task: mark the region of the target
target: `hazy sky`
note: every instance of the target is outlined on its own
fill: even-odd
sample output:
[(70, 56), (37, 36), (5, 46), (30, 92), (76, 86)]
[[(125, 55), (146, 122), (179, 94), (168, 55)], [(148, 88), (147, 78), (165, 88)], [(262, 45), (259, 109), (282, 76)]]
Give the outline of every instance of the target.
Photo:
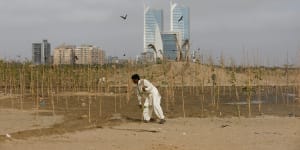
[[(110, 55), (118, 56), (122, 57), (123, 53), (126, 53), (128, 57), (134, 57), (143, 51), (143, 18), (144, 0), (0, 0), (0, 58), (6, 58), (15, 59), (17, 55), (31, 59), (31, 44), (46, 39), (51, 43), (52, 49), (63, 43), (76, 45), (87, 44), (91, 44), (101, 47)], [(288, 55), (290, 63), (296, 63), (296, 56), (300, 49), (300, 0), (182, 0), (178, 2), (190, 6), (191, 12), (191, 34), (192, 50), (196, 50), (200, 47), (200, 51), (206, 58), (210, 55), (215, 58), (219, 57), (221, 53), (227, 58), (233, 57), (236, 62), (242, 62), (247, 60), (251, 63), (254, 60), (266, 65), (279, 65), (285, 63)], [(149, 4), (155, 7), (164, 9), (165, 23), (165, 30), (169, 31), (169, 16), (170, 12), (169, 0), (148, 0)], [(119, 16), (128, 13), (128, 19), (125, 23)]]

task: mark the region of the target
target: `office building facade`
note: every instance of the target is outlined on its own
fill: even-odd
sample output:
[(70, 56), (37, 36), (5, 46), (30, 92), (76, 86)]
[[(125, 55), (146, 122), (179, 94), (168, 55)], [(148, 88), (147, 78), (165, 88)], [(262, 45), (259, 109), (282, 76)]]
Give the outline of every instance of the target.
[(57, 65), (60, 64), (75, 64), (75, 60), (76, 60), (74, 51), (76, 47), (77, 46), (71, 45), (63, 45), (56, 47), (54, 50), (54, 61), (53, 63)]
[(41, 43), (33, 43), (32, 46), (32, 60), (33, 64), (38, 64), (36, 65), (43, 64), (50, 64), (51, 62), (51, 47), (50, 42), (49, 44), (47, 40), (43, 40), (43, 42)]
[[(171, 0), (170, 3), (170, 32), (165, 32), (163, 28), (164, 24), (163, 22), (164, 18), (163, 11), (162, 9), (155, 9), (145, 6), (144, 15), (144, 51), (141, 55), (141, 58), (145, 59), (145, 61), (153, 60), (155, 62), (159, 58), (167, 59), (172, 60), (183, 60), (189, 58), (190, 40), (190, 11), (189, 7), (182, 5)], [(156, 51), (153, 51), (153, 47), (151, 48), (147, 45), (151, 44), (155, 47)], [(153, 55), (149, 55), (149, 53), (153, 53)]]
[[(144, 15), (144, 52), (153, 52), (154, 54), (154, 60), (156, 60), (157, 55), (161, 54), (163, 50), (162, 46), (163, 46), (161, 37), (161, 33), (163, 30), (163, 10), (161, 9), (154, 9), (147, 6), (145, 6)], [(149, 48), (148, 45), (150, 44), (154, 45), (157, 51), (160, 50), (160, 54), (154, 53), (153, 49)]]
[(105, 52), (101, 49), (92, 45), (82, 45), (78, 47), (71, 45), (62, 45), (54, 49), (54, 64), (58, 65), (59, 64), (80, 64), (84, 65), (93, 64), (98, 64), (103, 65), (105, 62)]
[(105, 52), (99, 48), (92, 45), (82, 45), (76, 48), (75, 49), (75, 56), (76, 58), (75, 63), (78, 64), (99, 64), (103, 65), (105, 62)]
[(161, 34), (163, 43), (163, 50), (164, 54), (163, 52), (164, 59), (172, 60), (176, 60), (178, 56), (177, 57), (178, 53), (178, 34), (174, 32), (166, 32)]
[(170, 22), (171, 28), (171, 32), (176, 32), (180, 35), (178, 35), (181, 40), (180, 41), (180, 45), (184, 43), (185, 40), (190, 40), (190, 11), (189, 7), (184, 6), (177, 3), (174, 3), (172, 0), (171, 2), (171, 10), (170, 14), (171, 14), (170, 18), (171, 18)]

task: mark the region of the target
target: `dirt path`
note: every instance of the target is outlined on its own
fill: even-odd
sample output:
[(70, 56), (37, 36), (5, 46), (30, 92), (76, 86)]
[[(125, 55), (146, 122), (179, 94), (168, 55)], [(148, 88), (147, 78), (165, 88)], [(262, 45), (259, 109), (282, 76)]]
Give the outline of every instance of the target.
[[(4, 134), (11, 133), (21, 131), (31, 130), (35, 129), (51, 127), (52, 125), (63, 122), (63, 116), (48, 116), (42, 115), (44, 116), (38, 115), (40, 116), (34, 115), (35, 111), (22, 110), (10, 109), (0, 109), (0, 135), (6, 135)], [(43, 111), (38, 112), (41, 113), (47, 113), (49, 112)]]
[(23, 140), (8, 139), (0, 145), (0, 150), (52, 150), (56, 149), (71, 150), (98, 150), (102, 149), (117, 150), (177, 150), (229, 150), (299, 150), (300, 146), (300, 118), (276, 117), (266, 116), (255, 118), (206, 118), (168, 119), (166, 124), (162, 125), (155, 123), (124, 123), (120, 126), (106, 127), (91, 130), (65, 134), (34, 138)]

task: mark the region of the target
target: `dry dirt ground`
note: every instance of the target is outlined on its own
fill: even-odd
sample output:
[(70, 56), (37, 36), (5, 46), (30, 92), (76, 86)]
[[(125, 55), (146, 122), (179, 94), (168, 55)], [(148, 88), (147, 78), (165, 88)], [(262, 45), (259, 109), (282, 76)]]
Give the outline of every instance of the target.
[[(300, 104), (294, 102), (294, 98), (288, 98), (283, 94), (278, 95), (278, 103), (276, 100), (277, 96), (274, 97), (274, 88), (268, 88), (261, 98), (264, 102), (260, 105), (254, 103), (251, 105), (252, 117), (245, 118), (248, 114), (247, 105), (243, 104), (239, 105), (242, 117), (237, 118), (237, 110), (236, 105), (229, 104), (234, 101), (234, 94), (227, 88), (220, 92), (220, 100), (217, 101), (219, 107), (211, 106), (211, 88), (209, 87), (204, 89), (204, 94), (197, 93), (187, 87), (183, 89), (176, 87), (174, 99), (167, 99), (167, 91), (161, 88), (160, 91), (164, 98), (162, 102), (162, 106), (167, 117), (167, 124), (161, 125), (156, 122), (147, 123), (141, 123), (141, 111), (137, 105), (136, 96), (132, 92), (130, 101), (126, 101), (126, 94), (124, 90), (121, 94), (95, 95), (90, 95), (90, 93), (70, 93), (60, 95), (58, 94), (52, 99), (55, 106), (54, 113), (52, 107), (51, 97), (46, 97), (37, 103), (35, 97), (26, 94), (23, 103), (23, 110), (21, 110), (20, 104), (20, 100), (17, 95), (10, 96), (0, 94), (0, 150), (55, 150), (57, 149), (68, 150), (144, 150), (227, 150), (300, 150)], [(183, 97), (185, 100), (185, 119), (181, 118), (183, 114), (182, 108), (183, 104)], [(241, 91), (240, 97), (241, 102), (245, 102), (246, 94)], [(185, 93), (184, 97), (181, 96), (181, 91)], [(253, 102), (257, 99), (254, 95)], [(36, 106), (40, 106), (37, 111)]]
[(0, 109), (0, 135), (4, 135), (8, 133), (12, 133), (20, 131), (31, 130), (42, 128), (48, 128), (55, 124), (62, 123), (63, 121), (63, 116), (36, 116), (34, 112), (35, 111), (23, 110), (4, 109)]
[[(119, 125), (111, 126), (105, 126), (88, 130), (74, 132), (56, 135), (33, 137), (26, 139), (14, 139), (14, 137), (8, 138), (0, 143), (0, 150), (54, 150), (58, 149), (69, 150), (144, 150), (300, 150), (300, 118), (296, 117), (284, 117), (260, 116), (251, 118), (238, 117), (218, 118), (211, 117), (205, 118), (180, 118), (168, 119), (166, 123), (161, 125), (156, 122), (147, 123), (135, 122), (124, 122)], [(1, 124), (5, 120), (0, 120)]]

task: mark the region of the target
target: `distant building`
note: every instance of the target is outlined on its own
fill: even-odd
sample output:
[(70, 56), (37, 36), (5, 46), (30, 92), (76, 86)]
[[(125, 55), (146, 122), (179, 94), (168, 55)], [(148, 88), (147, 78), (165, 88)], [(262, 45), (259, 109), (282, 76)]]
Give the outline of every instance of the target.
[(190, 11), (189, 7), (176, 3), (171, 0), (171, 23), (170, 21), (171, 28), (171, 32), (175, 32), (178, 33), (178, 43), (180, 47), (177, 57), (180, 60), (189, 60), (190, 56), (190, 15)]
[(54, 53), (54, 64), (99, 64), (103, 65), (105, 62), (105, 52), (99, 48), (92, 45), (82, 45), (78, 47), (77, 47), (73, 45), (62, 45), (55, 48)]
[(120, 63), (119, 57), (115, 56), (113, 57), (111, 57), (111, 63), (116, 64)]
[(62, 44), (64, 45), (59, 46), (54, 49), (54, 64), (74, 64), (76, 59), (75, 57), (75, 53), (74, 53), (76, 46), (72, 45), (66, 45)]
[(171, 3), (171, 23), (170, 21), (171, 28), (171, 32), (175, 32), (179, 33), (179, 38), (181, 38), (180, 44), (181, 44), (186, 40), (190, 40), (190, 11), (189, 7), (184, 6), (177, 3), (174, 3), (172, 0)]
[[(149, 48), (148, 46), (149, 44), (153, 44), (157, 50), (161, 50), (162, 52), (162, 44), (161, 33), (163, 30), (163, 10), (161, 9), (154, 9), (147, 6), (145, 6), (144, 15), (144, 52), (149, 52), (154, 53), (153, 49)], [(155, 58), (158, 56), (154, 55)]]
[(50, 42), (49, 44), (47, 40), (43, 40), (43, 42), (41, 43), (33, 43), (32, 46), (32, 60), (33, 64), (38, 64), (36, 65), (43, 64), (50, 64), (51, 62), (51, 47)]
[(42, 58), (41, 54), (42, 48), (42, 44), (40, 43), (33, 43), (32, 46), (32, 62), (35, 64), (41, 64), (41, 56)]
[[(144, 51), (139, 58), (139, 60), (152, 61), (156, 62), (157, 58), (162, 58), (162, 54), (164, 59), (173, 60), (189, 60), (190, 54), (190, 8), (173, 1), (174, 0), (170, 0), (171, 4), (170, 11), (170, 32), (165, 32), (163, 28), (164, 24), (163, 19), (164, 21), (163, 10), (161, 9), (155, 9), (145, 5), (144, 12)], [(148, 53), (154, 53), (151, 55)], [(151, 47), (148, 46), (151, 44)]]
[(107, 58), (105, 62), (105, 64), (111, 64), (112, 62), (112, 56), (107, 56)]
[(164, 59), (171, 60), (176, 60), (178, 56), (178, 45), (179, 47), (178, 38), (179, 40), (178, 35), (176, 32), (166, 32), (161, 34), (163, 43), (163, 53)]
[(99, 48), (91, 45), (82, 45), (79, 47), (75, 48), (75, 59), (76, 57), (75, 63), (78, 64), (99, 64), (103, 65), (105, 62), (105, 52)]
[(138, 62), (141, 63), (154, 63), (155, 62), (154, 59), (155, 57), (153, 52), (144, 52), (142, 53), (141, 54), (139, 58), (138, 57)]

